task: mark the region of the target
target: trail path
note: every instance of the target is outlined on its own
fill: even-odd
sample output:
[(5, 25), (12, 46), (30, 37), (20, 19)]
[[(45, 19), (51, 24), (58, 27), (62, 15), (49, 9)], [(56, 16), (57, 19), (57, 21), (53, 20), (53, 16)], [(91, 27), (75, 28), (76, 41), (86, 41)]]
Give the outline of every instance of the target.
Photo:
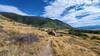
[(52, 51), (51, 44), (51, 40), (48, 40), (47, 46), (46, 44), (41, 50), (39, 54), (39, 56), (53, 56)]

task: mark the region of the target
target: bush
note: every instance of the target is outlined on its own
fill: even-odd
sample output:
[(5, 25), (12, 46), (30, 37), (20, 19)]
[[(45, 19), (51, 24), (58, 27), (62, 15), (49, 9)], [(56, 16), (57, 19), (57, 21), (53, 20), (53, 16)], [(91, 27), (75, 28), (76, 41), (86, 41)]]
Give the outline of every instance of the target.
[(100, 37), (96, 36), (92, 36), (91, 39), (92, 40), (97, 39), (95, 40), (100, 40)]
[(85, 34), (84, 33), (72, 30), (69, 30), (69, 34), (75, 35), (76, 36), (80, 36), (85, 38), (89, 36)]

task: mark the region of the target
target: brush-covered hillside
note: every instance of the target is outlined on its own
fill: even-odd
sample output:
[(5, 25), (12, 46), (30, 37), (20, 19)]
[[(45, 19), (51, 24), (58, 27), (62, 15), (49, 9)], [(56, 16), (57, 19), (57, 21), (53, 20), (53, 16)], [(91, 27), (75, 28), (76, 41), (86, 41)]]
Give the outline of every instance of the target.
[[(32, 27), (34, 26), (31, 26), (35, 24), (34, 21), (33, 22), (34, 24), (31, 25), (31, 22), (29, 25), (21, 21), (16, 21), (13, 19), (9, 17), (3, 16), (5, 15), (0, 15), (0, 56), (100, 56), (100, 34), (91, 33), (87, 32), (82, 32), (73, 30), (69, 28), (63, 29), (58, 29), (47, 27), (42, 27), (44, 28), (38, 27), (34, 27), (36, 26)], [(17, 18), (16, 20), (18, 20), (18, 18), (19, 17), (14, 17)], [(26, 21), (31, 19), (28, 18)]]
[(2, 12), (1, 14), (0, 12), (1, 15), (10, 19), (11, 20), (22, 23), (33, 26), (33, 27), (46, 28), (55, 28), (60, 29), (71, 28), (71, 26), (67, 24), (63, 23), (63, 22), (56, 19), (55, 20), (48, 18), (41, 17), (33, 16), (23, 16), (12, 13), (8, 13)]

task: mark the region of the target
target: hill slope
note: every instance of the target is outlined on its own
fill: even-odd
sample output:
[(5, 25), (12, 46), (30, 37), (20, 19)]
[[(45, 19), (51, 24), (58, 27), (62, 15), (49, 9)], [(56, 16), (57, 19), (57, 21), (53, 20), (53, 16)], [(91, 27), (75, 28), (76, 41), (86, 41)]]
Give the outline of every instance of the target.
[[(83, 39), (84, 36), (76, 36), (72, 34), (67, 33), (70, 31), (62, 29), (58, 30), (58, 28), (55, 32), (56, 34), (57, 35), (48, 34), (48, 31), (43, 30), (29, 26), (30, 25), (19, 23), (14, 21), (8, 20), (10, 19), (1, 15), (0, 16), (0, 56), (100, 56), (100, 43), (99, 39), (100, 35), (99, 34), (95, 34), (83, 33), (89, 35), (84, 37), (86, 37), (86, 39)], [(92, 35), (95, 36), (95, 35), (99, 37), (97, 39), (93, 39)], [(54, 30), (51, 29), (51, 32), (54, 31)], [(92, 40), (91, 38), (92, 36)]]
[(71, 28), (71, 26), (67, 24), (63, 23), (63, 22), (56, 19), (55, 20), (47, 18), (40, 17), (34, 16), (23, 16), (11, 13), (0, 13), (1, 15), (8, 18), (17, 22), (23, 23), (29, 25), (31, 25), (35, 27), (46, 28), (61, 28), (59, 29), (64, 28), (62, 29), (67, 28)]

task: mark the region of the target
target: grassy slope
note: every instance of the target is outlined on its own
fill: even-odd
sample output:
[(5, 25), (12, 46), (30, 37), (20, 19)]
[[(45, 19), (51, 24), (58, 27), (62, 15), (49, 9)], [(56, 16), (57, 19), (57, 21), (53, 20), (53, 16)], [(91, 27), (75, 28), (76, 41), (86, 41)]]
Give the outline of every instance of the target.
[(35, 27), (46, 28), (50, 27), (48, 28), (55, 28), (60, 29), (58, 28), (62, 29), (60, 28), (64, 29), (67, 28), (71, 28), (71, 26), (62, 22), (63, 21), (56, 20), (58, 19), (54, 20), (49, 18), (40, 17), (34, 16), (23, 16), (11, 13), (0, 13), (2, 15), (10, 19), (11, 20), (13, 20), (17, 22), (24, 23), (25, 24), (34, 26)]
[(64, 35), (60, 36), (56, 36), (48, 35), (47, 32), (39, 30), (40, 29), (34, 28), (32, 27), (24, 24), (13, 22), (15, 21), (10, 21), (5, 17), (0, 15), (0, 56), (100, 56), (100, 41), (96, 39), (90, 40), (90, 38), (84, 39), (80, 38), (80, 36), (77, 36), (69, 34)]

